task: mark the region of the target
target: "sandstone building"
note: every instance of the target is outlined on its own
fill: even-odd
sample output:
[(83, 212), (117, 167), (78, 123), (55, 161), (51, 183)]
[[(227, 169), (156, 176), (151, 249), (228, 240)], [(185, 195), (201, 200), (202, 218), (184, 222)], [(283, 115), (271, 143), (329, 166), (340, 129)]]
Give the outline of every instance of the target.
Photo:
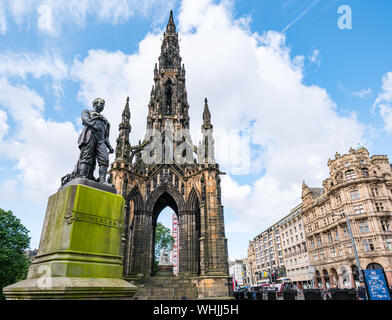
[(392, 171), (387, 156), (377, 155), (370, 157), (367, 149), (362, 147), (356, 150), (351, 148), (348, 154), (342, 155), (336, 153), (335, 159), (327, 161), (331, 176), (324, 180), (322, 190), (309, 188), (304, 182), (302, 189), (302, 213), (309, 251), (310, 263), (315, 269), (315, 286), (326, 288), (336, 285), (340, 287), (355, 287), (359, 281), (359, 273), (356, 264), (354, 254), (347, 227), (346, 219), (342, 215), (348, 215), (350, 222), (362, 269), (383, 268), (390, 284), (392, 284), (392, 231), (391, 227), (392, 197)]
[(291, 210), (289, 215), (282, 219), (279, 224), (282, 241), (283, 254), (287, 277), (291, 279), (298, 289), (303, 289), (310, 288), (312, 283), (312, 275), (309, 271), (309, 258), (304, 225), (302, 219), (302, 205), (300, 204)]
[[(254, 276), (259, 280), (254, 282), (257, 286), (263, 278), (260, 273), (281, 269), (296, 285), (298, 289), (307, 288), (314, 283), (315, 287), (324, 288), (336, 287), (345, 288), (357, 287), (359, 280), (359, 274), (355, 259), (351, 240), (349, 236), (345, 214), (350, 220), (354, 239), (360, 259), (361, 269), (383, 268), (390, 286), (392, 283), (392, 173), (391, 166), (386, 155), (376, 155), (369, 157), (368, 149), (361, 147), (356, 150), (351, 147), (348, 154), (342, 155), (336, 153), (335, 159), (328, 161), (330, 176), (323, 181), (323, 188), (309, 188), (304, 181), (302, 188), (302, 202), (285, 217), (249, 242), (247, 265), (250, 280)], [(314, 274), (308, 273), (310, 267)]]

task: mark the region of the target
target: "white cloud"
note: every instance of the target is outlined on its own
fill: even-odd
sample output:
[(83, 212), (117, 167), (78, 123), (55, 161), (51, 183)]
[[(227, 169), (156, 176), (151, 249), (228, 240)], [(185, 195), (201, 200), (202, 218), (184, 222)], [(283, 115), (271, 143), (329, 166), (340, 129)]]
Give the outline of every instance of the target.
[(384, 129), (388, 134), (392, 134), (392, 72), (388, 72), (383, 76), (382, 81), (382, 91), (377, 97), (373, 105), (373, 110), (378, 109), (381, 116), (384, 122)]
[(68, 69), (61, 56), (54, 52), (46, 52), (43, 54), (38, 54), (30, 52), (24, 52), (18, 53), (7, 51), (0, 52), (0, 74), (7, 77), (19, 77), (24, 79), (29, 74), (38, 79), (44, 75), (49, 75), (56, 81), (64, 79), (68, 73)]
[(315, 63), (318, 66), (320, 66), (320, 50), (316, 49), (315, 48), (312, 52), (312, 53), (308, 58), (311, 63)]
[(7, 23), (6, 16), (5, 7), (3, 2), (0, 2), (0, 32), (3, 36), (6, 33), (7, 29)]
[(44, 100), (34, 91), (25, 86), (18, 86), (12, 85), (4, 78), (0, 78), (0, 106), (6, 109), (15, 122), (14, 132), (11, 137), (0, 141), (0, 146), (6, 156), (16, 162), (15, 169), (19, 172), (18, 177), (23, 186), (22, 192), (31, 200), (39, 202), (46, 202), (49, 195), (55, 192), (59, 186), (61, 176), (73, 170), (72, 164), (77, 158), (77, 146), (70, 144), (70, 141), (77, 141), (77, 133), (71, 122), (57, 122), (44, 119)]
[(7, 116), (6, 112), (0, 109), (0, 142), (1, 140), (5, 134), (7, 134), (9, 127), (7, 123)]
[(18, 195), (17, 189), (16, 187), (18, 182), (17, 179), (6, 179), (8, 180), (4, 180), (0, 185), (0, 198), (11, 199), (17, 199), (17, 193)]
[(366, 96), (371, 94), (371, 89), (369, 88), (367, 89), (362, 89), (358, 91), (351, 92), (351, 94), (360, 98), (362, 98)]
[[(136, 14), (150, 17), (154, 24), (162, 22), (164, 18), (161, 12), (167, 12), (175, 5), (175, 0), (166, 1), (162, 0), (101, 0), (98, 4), (96, 0), (69, 0), (65, 1), (51, 0), (8, 0), (4, 5), (4, 9), (0, 6), (0, 31), (4, 34), (6, 31), (7, 19), (12, 18), (19, 27), (31, 28), (32, 23), (36, 23), (39, 30), (43, 30), (51, 35), (59, 35), (63, 25), (71, 25), (81, 27), (85, 26), (87, 18), (91, 17), (96, 21), (114, 24), (122, 23), (128, 20)], [(7, 7), (9, 13), (7, 18), (6, 11)]]

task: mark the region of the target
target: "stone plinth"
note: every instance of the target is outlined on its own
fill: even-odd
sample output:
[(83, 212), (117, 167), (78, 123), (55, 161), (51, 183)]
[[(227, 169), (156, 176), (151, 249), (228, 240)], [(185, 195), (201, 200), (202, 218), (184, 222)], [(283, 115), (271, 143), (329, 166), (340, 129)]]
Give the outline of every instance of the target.
[(7, 299), (131, 299), (137, 290), (135, 286), (122, 279), (121, 241), (124, 207), (124, 199), (120, 195), (79, 184), (73, 184), (61, 189), (49, 198), (46, 214), (42, 231), (38, 253), (29, 269), (27, 279), (7, 287), (3, 291)]
[(226, 299), (231, 300), (235, 298), (233, 298), (232, 283), (232, 277), (225, 275), (221, 275), (215, 274), (217, 275), (207, 275), (194, 278), (193, 281), (197, 288), (198, 294), (198, 299)]
[(159, 277), (174, 276), (173, 269), (173, 265), (158, 265), (158, 269), (156, 275), (157, 276)]

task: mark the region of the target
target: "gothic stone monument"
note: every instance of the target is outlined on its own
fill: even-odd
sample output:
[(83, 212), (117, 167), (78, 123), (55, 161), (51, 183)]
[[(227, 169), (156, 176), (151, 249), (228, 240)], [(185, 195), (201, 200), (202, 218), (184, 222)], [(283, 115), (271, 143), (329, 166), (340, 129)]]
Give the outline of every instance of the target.
[(153, 268), (155, 231), (158, 216), (163, 209), (168, 206), (177, 214), (179, 223), (179, 276), (190, 280), (197, 289), (197, 298), (231, 298), (231, 289), (228, 265), (227, 239), (225, 236), (223, 207), (221, 202), (220, 169), (214, 158), (214, 141), (212, 135), (213, 126), (207, 100), (204, 101), (203, 123), (201, 128), (203, 137), (198, 147), (193, 145), (189, 132), (189, 121), (187, 95), (185, 83), (185, 68), (181, 61), (178, 35), (171, 12), (163, 37), (160, 56), (154, 70), (154, 81), (148, 106), (147, 131), (142, 142), (135, 146), (130, 145), (129, 136), (131, 131), (130, 120), (129, 98), (127, 98), (120, 125), (115, 154), (115, 161), (111, 165), (109, 172), (111, 182), (125, 199), (125, 213), (122, 249), (124, 261), (124, 278), (134, 281), (149, 277), (153, 282), (152, 272)]
[[(86, 110), (82, 111), (82, 121), (85, 127), (79, 138), (80, 157), (74, 171), (62, 178), (62, 185), (58, 192), (49, 198), (38, 253), (29, 269), (27, 279), (4, 288), (4, 293), (7, 299), (132, 299), (137, 287), (122, 279), (121, 236), (123, 225), (124, 199), (121, 195), (117, 195), (114, 187), (106, 182), (106, 177), (108, 165), (108, 152), (114, 152), (108, 140), (109, 134), (109, 123), (100, 113), (104, 107), (105, 101), (99, 98), (93, 101), (94, 111)], [(95, 179), (93, 175), (96, 160), (99, 166), (99, 180)]]

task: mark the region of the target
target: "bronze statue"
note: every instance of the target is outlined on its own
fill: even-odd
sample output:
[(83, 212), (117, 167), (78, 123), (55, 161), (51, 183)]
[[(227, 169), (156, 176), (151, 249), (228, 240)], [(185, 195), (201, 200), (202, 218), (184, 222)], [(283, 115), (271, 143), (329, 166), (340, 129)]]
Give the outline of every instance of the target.
[[(104, 110), (105, 102), (102, 98), (96, 98), (93, 102), (93, 106), (94, 110), (83, 110), (81, 114), (82, 123), (84, 128), (78, 139), (78, 145), (80, 150), (80, 154), (77, 165), (72, 173), (67, 175), (62, 178), (62, 185), (64, 185), (75, 178), (84, 178), (102, 183), (106, 183), (106, 176), (109, 164), (109, 153), (113, 153), (114, 150), (110, 144), (109, 139), (110, 125), (106, 118), (100, 113)], [(96, 166), (96, 162), (98, 162), (99, 170), (99, 178), (95, 179), (93, 174)]]

